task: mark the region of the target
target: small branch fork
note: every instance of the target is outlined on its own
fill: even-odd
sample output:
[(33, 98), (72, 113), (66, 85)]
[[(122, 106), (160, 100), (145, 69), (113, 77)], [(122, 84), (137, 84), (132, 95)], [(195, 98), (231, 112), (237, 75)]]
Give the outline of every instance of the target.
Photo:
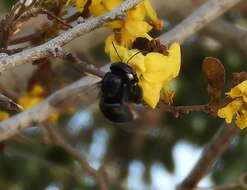
[(82, 154), (79, 153), (79, 151), (72, 147), (61, 135), (58, 130), (57, 130), (53, 127), (47, 126), (46, 128), (49, 133), (49, 135), (53, 144), (59, 146), (65, 150), (68, 153), (76, 160), (79, 162), (83, 170), (89, 175), (95, 179), (101, 190), (107, 190), (109, 189), (108, 186), (105, 172), (104, 172), (103, 168), (101, 168), (98, 170), (96, 170), (90, 166), (91, 165), (87, 162), (86, 158), (84, 158)]
[(16, 21), (14, 22), (23, 22), (21, 21), (30, 19), (30, 15), (33, 16), (35, 16), (39, 14), (44, 14), (54, 19), (58, 22), (67, 27), (67, 28), (71, 28), (73, 27), (68, 24), (62, 19), (58, 17), (48, 10), (43, 8), (37, 7), (35, 7), (23, 13), (21, 17)]

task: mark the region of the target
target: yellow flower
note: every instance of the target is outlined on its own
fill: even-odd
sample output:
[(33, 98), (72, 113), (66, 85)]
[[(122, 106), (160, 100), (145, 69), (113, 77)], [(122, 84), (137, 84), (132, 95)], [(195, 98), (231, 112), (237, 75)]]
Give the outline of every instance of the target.
[(44, 97), (43, 98), (44, 92), (44, 91), (43, 87), (39, 85), (35, 85), (31, 90), (31, 91), (26, 93), (26, 94), (19, 98), (18, 103), (22, 106), (23, 106), (24, 109), (28, 109), (36, 105), (42, 101)]
[(123, 1), (121, 0), (92, 0), (91, 4), (89, 8), (89, 10), (92, 16), (98, 16), (110, 11), (119, 6)]
[[(154, 25), (157, 29), (161, 29), (163, 25), (162, 26), (162, 21), (159, 20), (149, 0), (144, 0), (144, 1), (131, 10), (127, 12), (127, 18), (124, 20), (117, 20), (106, 24), (107, 27), (114, 29), (114, 39), (117, 39), (118, 43), (122, 46), (127, 47), (129, 48), (134, 40), (138, 37), (145, 37), (149, 38), (148, 31), (149, 33), (152, 28)], [(124, 1), (122, 0), (92, 0), (92, 2), (89, 8), (91, 15), (96, 16), (102, 15), (104, 13), (108, 12), (117, 7)], [(152, 25), (145, 21), (146, 16), (150, 19), (150, 23), (152, 23)]]
[[(75, 5), (77, 10), (80, 12), (82, 12), (84, 9), (84, 7), (88, 0), (67, 0), (65, 5), (67, 6), (71, 4)], [(48, 0), (51, 1), (55, 1), (53, 0)]]
[(224, 107), (218, 110), (218, 116), (222, 118), (225, 118), (226, 123), (231, 123), (234, 117), (235, 120), (236, 118), (236, 124), (239, 128), (243, 129), (243, 128), (247, 127), (247, 79), (231, 89), (230, 92), (226, 93), (232, 100), (231, 102)]
[(9, 118), (9, 113), (2, 111), (0, 111), (0, 121), (4, 120), (8, 118)]
[[(44, 99), (45, 91), (43, 87), (41, 85), (37, 84), (33, 87), (33, 88), (21, 97), (19, 98), (18, 102), (22, 107), (23, 105), (24, 110), (29, 109), (38, 104)], [(47, 120), (47, 121), (51, 123), (55, 123), (59, 118), (60, 115), (58, 113), (54, 113), (52, 114), (51, 114)]]
[(50, 123), (56, 123), (58, 120), (60, 116), (60, 114), (55, 112), (56, 113), (51, 114), (48, 119), (47, 121)]
[(145, 55), (138, 53), (140, 51), (135, 49), (129, 50), (124, 47), (116, 45), (116, 48), (120, 58), (118, 56), (116, 52), (112, 46), (109, 46), (109, 49), (108, 49), (110, 56), (112, 62), (117, 62), (121, 61), (128, 64), (135, 70), (137, 74), (139, 79), (139, 83), (142, 88), (143, 92), (143, 99), (150, 107), (155, 108), (160, 99), (161, 92), (164, 99), (165, 97), (168, 103), (174, 94), (169, 91), (169, 84), (179, 73), (181, 63), (181, 59), (180, 46), (178, 43), (173, 43), (168, 50), (168, 55), (164, 55), (160, 53), (154, 52), (149, 53)]
[(78, 11), (82, 12), (87, 1), (88, 0), (76, 0), (75, 4), (76, 2), (76, 7)]
[(114, 29), (115, 33), (115, 37), (120, 45), (125, 47), (130, 48), (134, 40), (138, 37), (140, 37), (151, 38), (148, 33), (152, 30), (153, 27), (147, 22), (145, 20), (146, 15), (152, 22), (153, 23), (157, 23), (153, 26), (158, 26), (158, 30), (162, 28), (161, 24), (156, 24), (159, 23), (163, 23), (157, 17), (157, 16), (150, 3), (149, 0), (145, 0), (145, 1), (134, 8), (132, 10), (128, 11), (127, 18), (123, 21), (118, 21), (123, 23), (122, 24), (121, 26), (118, 22), (114, 25), (111, 24), (110, 27)]

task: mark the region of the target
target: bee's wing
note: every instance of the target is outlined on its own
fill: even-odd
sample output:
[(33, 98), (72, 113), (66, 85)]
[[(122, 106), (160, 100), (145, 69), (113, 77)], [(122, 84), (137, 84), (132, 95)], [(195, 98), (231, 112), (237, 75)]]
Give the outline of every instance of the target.
[(99, 96), (100, 86), (100, 82), (98, 82), (91, 85), (87, 85), (82, 88), (75, 89), (75, 87), (71, 87), (74, 89), (67, 89), (66, 93), (64, 93), (61, 97), (57, 97), (52, 100), (52, 104), (53, 106), (61, 109), (62, 108), (64, 108), (72, 106), (76, 106), (81, 108), (85, 108), (95, 102), (95, 101)]
[(78, 100), (80, 101), (79, 103), (82, 108), (83, 108), (87, 107), (93, 103), (99, 98), (100, 94), (100, 82), (98, 82), (93, 85), (89, 86), (84, 92), (83, 90), (83, 93), (78, 94)]

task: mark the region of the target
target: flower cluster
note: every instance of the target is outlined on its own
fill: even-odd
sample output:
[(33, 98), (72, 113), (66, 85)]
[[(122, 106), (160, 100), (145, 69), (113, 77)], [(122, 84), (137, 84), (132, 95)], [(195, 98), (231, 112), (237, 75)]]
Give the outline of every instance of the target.
[[(144, 1), (131, 10), (127, 12), (127, 17), (123, 20), (117, 20), (106, 24), (107, 27), (113, 29), (113, 33), (107, 37), (105, 45), (105, 51), (110, 57), (112, 63), (120, 61), (127, 63), (136, 71), (139, 79), (139, 84), (142, 88), (143, 92), (143, 99), (150, 107), (155, 108), (161, 97), (168, 103), (171, 103), (174, 93), (169, 90), (169, 83), (178, 75), (180, 68), (180, 47), (178, 43), (173, 43), (166, 52), (158, 52), (154, 50), (149, 50), (145, 54), (144, 52), (137, 54), (140, 52), (140, 48), (133, 47), (133, 43), (139, 38), (147, 39), (145, 41), (155, 41), (148, 33), (154, 28), (158, 30), (162, 29), (163, 25), (162, 21), (158, 19), (157, 15), (152, 6), (149, 0), (144, 0)], [(86, 6), (87, 2), (86, 0), (75, 0), (74, 2), (79, 11), (85, 11), (87, 8), (91, 16), (97, 16), (110, 11), (120, 5), (124, 0), (92, 0), (90, 4)], [(116, 46), (116, 51), (113, 47), (114, 43)], [(120, 58), (116, 55), (119, 54)], [(130, 57), (132, 57), (130, 61)]]
[[(113, 38), (117, 41), (119, 45), (129, 48), (134, 40), (138, 37), (150, 37), (148, 33), (154, 27), (159, 30), (163, 28), (163, 21), (159, 20), (149, 0), (144, 0), (144, 1), (131, 10), (127, 12), (127, 17), (123, 20), (117, 20), (106, 24), (107, 27), (113, 29), (114, 33), (107, 38)], [(68, 0), (67, 3), (74, 3), (76, 6), (78, 11), (84, 12), (89, 12), (90, 16), (98, 16), (110, 11), (119, 6), (124, 0), (93, 0), (89, 1), (85, 0)]]
[(19, 98), (18, 103), (19, 104), (25, 109), (27, 109), (31, 108), (41, 102), (44, 98), (44, 94), (45, 92), (42, 86), (40, 85), (35, 85), (32, 89), (25, 94)]
[(116, 50), (111, 46), (109, 46), (109, 50), (110, 57), (112, 62), (119, 62), (120, 60), (125, 63), (127, 63), (135, 70), (137, 74), (139, 79), (139, 83), (142, 88), (143, 92), (143, 99), (150, 107), (155, 108), (161, 97), (168, 103), (171, 103), (174, 93), (169, 90), (169, 84), (179, 73), (181, 63), (181, 59), (180, 46), (177, 42), (171, 44), (169, 48), (165, 54), (163, 53), (156, 52), (138, 53), (141, 51), (137, 49), (128, 49), (122, 46), (116, 45)]
[[(19, 98), (18, 103), (25, 109), (23, 110), (29, 109), (41, 102), (44, 99), (45, 95), (45, 91), (43, 87), (43, 86), (36, 84), (25, 94)], [(51, 117), (48, 118), (48, 122), (52, 123), (57, 121), (59, 118), (59, 114), (57, 113), (55, 113), (49, 116)]]
[(236, 125), (240, 128), (242, 129), (247, 127), (247, 79), (231, 89), (227, 94), (232, 102), (229, 103), (224, 107), (218, 110), (218, 116), (222, 118), (225, 118), (225, 120), (227, 123), (231, 123), (233, 119), (233, 117), (236, 121)]

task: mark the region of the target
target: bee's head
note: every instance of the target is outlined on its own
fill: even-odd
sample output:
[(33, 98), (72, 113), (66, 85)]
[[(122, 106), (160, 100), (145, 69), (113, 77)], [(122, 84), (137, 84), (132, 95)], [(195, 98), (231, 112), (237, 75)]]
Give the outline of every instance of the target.
[(124, 82), (128, 83), (137, 84), (138, 82), (138, 78), (136, 74), (131, 67), (127, 64), (120, 62), (116, 62), (118, 63), (113, 63), (110, 68), (111, 72), (121, 77), (124, 81)]

